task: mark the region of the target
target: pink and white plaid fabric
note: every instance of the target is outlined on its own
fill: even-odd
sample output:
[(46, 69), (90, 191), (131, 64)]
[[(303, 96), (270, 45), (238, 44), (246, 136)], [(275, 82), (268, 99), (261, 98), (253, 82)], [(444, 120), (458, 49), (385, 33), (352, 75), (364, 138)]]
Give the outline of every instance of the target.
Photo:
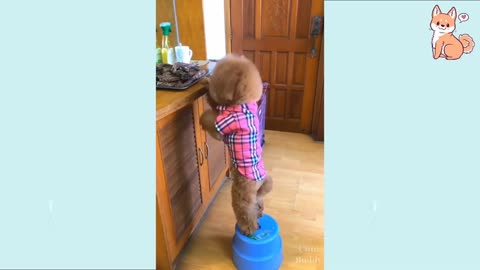
[(224, 136), (224, 141), (227, 145), (234, 165), (243, 176), (255, 181), (262, 181), (266, 175), (262, 157), (262, 151), (261, 142), (259, 136), (259, 129), (258, 106), (256, 102), (233, 106), (217, 106), (219, 113), (216, 119), (215, 125), (218, 132)]

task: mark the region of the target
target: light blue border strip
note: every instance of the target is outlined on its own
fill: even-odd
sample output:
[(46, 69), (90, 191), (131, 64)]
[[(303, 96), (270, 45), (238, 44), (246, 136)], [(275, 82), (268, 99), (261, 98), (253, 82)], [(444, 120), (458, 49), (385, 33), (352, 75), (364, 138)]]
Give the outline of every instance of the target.
[(155, 1), (92, 1), (43, 1), (0, 1), (0, 229), (0, 269), (155, 269), (155, 130), (154, 51)]
[(325, 228), (325, 270), (354, 270), (480, 269), (479, 243), (480, 239), (479, 197), (480, 183), (479, 157), (480, 149), (480, 130), (478, 126), (480, 111), (480, 86), (478, 73), (480, 69), (480, 46), (476, 46), (473, 52), (456, 61), (433, 60), (431, 47), (432, 33), (429, 28), (433, 6), (438, 3), (445, 13), (454, 5), (459, 13), (469, 13), (469, 21), (457, 24), (455, 35), (469, 33), (480, 45), (480, 7), (477, 2), (452, 1), (448, 2), (422, 2), (356, 1), (346, 2), (326, 1), (325, 6)]

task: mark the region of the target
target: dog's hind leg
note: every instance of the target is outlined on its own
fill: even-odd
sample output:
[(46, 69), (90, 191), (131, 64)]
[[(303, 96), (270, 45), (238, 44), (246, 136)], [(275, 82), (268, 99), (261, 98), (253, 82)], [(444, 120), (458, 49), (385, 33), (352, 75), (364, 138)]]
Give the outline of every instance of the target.
[(258, 221), (258, 213), (259, 211), (257, 203), (257, 182), (249, 180), (237, 174), (233, 177), (232, 192), (232, 205), (236, 218), (237, 224), (239, 227), (241, 232), (246, 235), (252, 235), (259, 228)]
[(258, 213), (258, 217), (262, 217), (263, 216), (264, 206), (264, 196), (268, 193), (273, 189), (273, 181), (271, 177), (272, 176), (267, 175), (265, 179), (261, 182), (261, 185), (257, 192), (257, 206), (259, 210)]

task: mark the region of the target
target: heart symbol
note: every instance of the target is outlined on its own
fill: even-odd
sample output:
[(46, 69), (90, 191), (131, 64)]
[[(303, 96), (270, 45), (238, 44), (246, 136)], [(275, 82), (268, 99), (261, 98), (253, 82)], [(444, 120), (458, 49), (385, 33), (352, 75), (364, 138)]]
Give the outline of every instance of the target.
[(461, 15), (461, 18), (464, 19), (466, 18), (466, 15)]

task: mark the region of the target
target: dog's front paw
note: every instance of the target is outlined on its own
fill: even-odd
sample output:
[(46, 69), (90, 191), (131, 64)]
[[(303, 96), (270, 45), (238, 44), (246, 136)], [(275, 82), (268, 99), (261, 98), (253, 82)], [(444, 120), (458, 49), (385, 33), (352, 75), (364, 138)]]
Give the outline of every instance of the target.
[(207, 110), (202, 114), (200, 118), (200, 122), (201, 126), (205, 129), (209, 129), (215, 126), (216, 114), (215, 112), (211, 110)]

